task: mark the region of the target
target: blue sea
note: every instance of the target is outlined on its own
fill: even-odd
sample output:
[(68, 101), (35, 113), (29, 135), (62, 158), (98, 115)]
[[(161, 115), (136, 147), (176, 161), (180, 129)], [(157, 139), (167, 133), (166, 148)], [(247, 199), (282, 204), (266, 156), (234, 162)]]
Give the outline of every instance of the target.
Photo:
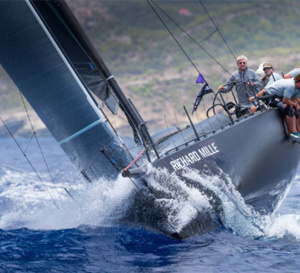
[[(300, 264), (300, 184), (300, 168), (289, 194), (276, 214), (270, 217), (261, 217), (250, 215), (242, 216), (237, 211), (239, 206), (246, 212), (247, 206), (236, 197), (234, 205), (227, 204), (224, 222), (219, 228), (204, 235), (193, 237), (184, 241), (175, 240), (139, 227), (125, 225), (119, 220), (124, 214), (134, 187), (128, 179), (120, 177), (114, 182), (100, 181), (93, 183), (86, 183), (57, 144), (52, 138), (40, 138), (39, 143), (47, 164), (45, 165), (39, 147), (32, 139), (17, 139), (18, 145), (11, 138), (0, 139), (1, 150), (0, 157), (0, 272), (171, 272), (299, 272)], [(18, 146), (25, 152), (27, 160)]]

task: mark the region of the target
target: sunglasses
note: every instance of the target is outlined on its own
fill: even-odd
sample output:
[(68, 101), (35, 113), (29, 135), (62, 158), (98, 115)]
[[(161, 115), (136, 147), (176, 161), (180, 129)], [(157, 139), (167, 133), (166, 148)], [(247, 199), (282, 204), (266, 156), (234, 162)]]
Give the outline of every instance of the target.
[(239, 64), (246, 64), (246, 62), (239, 62)]
[(265, 71), (271, 69), (271, 67), (269, 68), (264, 68), (263, 71)]

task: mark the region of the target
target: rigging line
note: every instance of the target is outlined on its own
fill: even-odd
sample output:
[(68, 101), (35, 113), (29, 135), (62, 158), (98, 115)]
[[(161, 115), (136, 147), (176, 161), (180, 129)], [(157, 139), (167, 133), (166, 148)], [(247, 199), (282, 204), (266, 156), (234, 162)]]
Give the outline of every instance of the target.
[(186, 52), (180, 44), (176, 38), (170, 30), (166, 24), (162, 19), (160, 15), (158, 13), (150, 3), (150, 1), (153, 3), (159, 8), (156, 3), (152, 0), (147, 0), (147, 2), (157, 16), (168, 31), (173, 38), (174, 40), (177, 44), (188, 59), (190, 62), (194, 67), (199, 74), (200, 72), (196, 66)]
[(71, 193), (68, 191), (66, 187), (64, 189), (69, 196), (70, 196), (72, 200), (75, 200)]
[(217, 30), (214, 31), (199, 42), (199, 44), (201, 44), (208, 40), (209, 40), (209, 38), (213, 36), (213, 34), (217, 32)]
[(50, 192), (40, 176), (36, 170), (33, 165), (30, 161), (27, 156), (22, 149), (20, 145), (15, 138), (12, 133), (9, 129), (7, 125), (2, 118), (1, 116), (0, 118), (3, 124), (6, 128), (10, 135), (14, 141), (25, 158), (38, 178), (45, 188), (49, 195), (53, 201), (53, 203), (59, 210), (59, 207), (56, 202), (56, 201)]
[(71, 186), (72, 184), (76, 185), (75, 181), (78, 179), (78, 181), (79, 179), (81, 183), (85, 183), (83, 182), (82, 182), (80, 178), (82, 174), (81, 173), (80, 171), (75, 178), (74, 177), (73, 181), (69, 182), (69, 184), (65, 187), (67, 188)]
[[(100, 158), (101, 154), (99, 154), (99, 155), (95, 157), (93, 161), (91, 162), (90, 166), (80, 171), (80, 174), (82, 174), (82, 171), (85, 171), (89, 169), (93, 172), (94, 172), (92, 168), (94, 165), (95, 167), (95, 162)], [(102, 148), (100, 152), (104, 150), (106, 150), (107, 147), (110, 147), (111, 149), (111, 144), (109, 143), (104, 146)], [(121, 166), (118, 162), (117, 162), (115, 163), (118, 163), (119, 168)], [(120, 168), (122, 170), (123, 167)], [(74, 182), (76, 180), (75, 178)], [(116, 161), (115, 158), (114, 160)]]
[(23, 95), (19, 90), (19, 93), (21, 97), (24, 108), (26, 112), (29, 123), (30, 123), (33, 135), (34, 136), (37, 143), (45, 165), (47, 169), (48, 173), (55, 188), (57, 194), (60, 200), (61, 200), (61, 198), (60, 196), (57, 188), (52, 175), (50, 171), (50, 169), (47, 162), (41, 147), (35, 131), (33, 127), (33, 125), (27, 109), (24, 99)]
[(133, 157), (130, 152), (130, 151), (127, 146), (123, 141), (112, 124), (108, 118), (104, 111), (100, 106), (99, 109), (101, 111), (109, 125), (110, 125), (112, 129), (116, 135), (118, 139), (119, 140), (122, 147), (126, 150), (128, 154), (131, 158), (132, 160), (133, 158)]
[[(124, 144), (124, 147), (127, 148), (125, 149), (129, 151), (129, 155), (132, 159), (133, 158), (132, 154), (130, 152), (130, 148), (128, 148), (126, 144), (122, 142), (120, 143)], [(127, 122), (127, 121), (129, 122), (128, 120), (124, 119), (121, 115), (117, 114), (114, 116), (116, 116), (122, 120), (122, 121)], [(147, 144), (143, 142), (143, 145), (146, 149), (150, 147), (151, 149), (152, 145), (150, 144), (151, 145), (147, 145)], [(131, 126), (130, 122), (129, 125), (130, 126)], [(125, 113), (125, 108), (124, 111)], [(126, 113), (125, 114), (126, 116)]]
[(116, 114), (117, 118), (118, 117), (123, 121), (127, 123), (127, 120), (120, 115), (121, 114)]
[(220, 35), (220, 36), (223, 40), (225, 44), (230, 51), (236, 61), (236, 57), (231, 49), (228, 44), (226, 40), (219, 29), (214, 21), (210, 15), (208, 11), (204, 5), (202, 1), (203, 0), (198, 0), (207, 14), (209, 18), (214, 25), (216, 29)]
[(78, 205), (75, 198), (72, 195), (68, 189), (70, 187), (71, 187), (72, 184), (76, 185), (75, 181), (78, 179), (78, 181), (79, 179), (81, 183), (85, 183), (83, 182), (82, 182), (80, 178), (82, 175), (81, 171), (73, 180), (73, 181), (69, 183), (65, 188), (64, 186), (64, 189), (71, 198), (75, 203), (77, 205)]
[(32, 133), (29, 141), (24, 151), (26, 153), (29, 146), (33, 138), (34, 134), (35, 133)]
[(75, 204), (80, 210), (82, 213), (82, 207), (80, 203), (79, 205), (77, 201), (66, 187), (64, 187), (65, 192), (67, 193), (69, 197), (73, 200)]
[[(177, 111), (174, 110), (174, 113), (175, 119), (177, 123), (177, 125), (180, 130), (180, 135), (185, 143), (187, 143), (185, 139), (183, 131), (180, 127), (180, 125), (178, 121), (178, 119), (176, 113)], [(176, 150), (178, 147), (179, 146), (176, 146)], [(175, 142), (174, 145), (176, 145)]]
[[(215, 58), (200, 44), (202, 43), (213, 35), (216, 31), (215, 31), (202, 40), (200, 43), (198, 42), (177, 23), (161, 8), (159, 7), (157, 3), (156, 3), (152, 0), (150, 0), (152, 2), (155, 4), (158, 9), (162, 12), (179, 28), (195, 43), (213, 60), (221, 67), (222, 67), (224, 71), (230, 75), (232, 74)], [(198, 69), (196, 68), (194, 64), (183, 49), (182, 47), (171, 32), (162, 19), (155, 10), (152, 6), (151, 7), (169, 32), (178, 45), (182, 50), (187, 57), (191, 62), (198, 72), (199, 73), (200, 73)], [(149, 2), (149, 0), (148, 0), (146, 1)]]
[[(166, 115), (162, 116), (164, 117), (164, 120), (169, 133), (170, 135), (170, 131), (167, 120)], [(174, 138), (172, 136), (172, 142), (174, 146), (175, 150), (177, 148), (176, 145)], [(176, 127), (179, 129), (180, 132), (182, 130), (178, 127)]]

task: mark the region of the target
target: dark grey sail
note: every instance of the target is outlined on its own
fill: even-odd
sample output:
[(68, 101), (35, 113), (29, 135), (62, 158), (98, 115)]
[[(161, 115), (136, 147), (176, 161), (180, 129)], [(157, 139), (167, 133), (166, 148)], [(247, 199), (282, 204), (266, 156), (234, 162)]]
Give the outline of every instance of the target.
[[(56, 11), (52, 7), (49, 1), (0, 1), (0, 31), (1, 35), (0, 52), (0, 60), (1, 64), (60, 145), (78, 168), (90, 180), (101, 177), (113, 178), (131, 161), (130, 157), (103, 114), (98, 108), (96, 103), (90, 94), (89, 88), (95, 90), (94, 85), (104, 86), (104, 92), (106, 90), (105, 83), (99, 74), (93, 77), (94, 80), (85, 82), (84, 79), (95, 73), (91, 62), (80, 45), (70, 38)], [(47, 24), (43, 15), (33, 4), (41, 4), (47, 11)], [(106, 102), (110, 95), (104, 94), (102, 100)]]
[[(112, 76), (104, 64), (91, 44), (72, 13), (63, 1), (30, 1), (30, 3), (34, 8), (45, 26), (72, 66), (78, 75), (83, 81), (88, 88), (93, 93), (110, 108), (113, 113), (116, 114), (119, 102), (108, 83), (109, 78)], [(96, 66), (95, 63), (99, 64), (99, 60), (102, 61), (100, 65)], [(99, 58), (95, 58), (96, 55)]]

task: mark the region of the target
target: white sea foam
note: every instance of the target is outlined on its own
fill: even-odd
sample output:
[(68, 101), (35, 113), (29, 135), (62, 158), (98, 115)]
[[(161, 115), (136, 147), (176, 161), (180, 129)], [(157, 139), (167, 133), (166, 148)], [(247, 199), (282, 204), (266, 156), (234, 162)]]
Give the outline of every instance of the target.
[(274, 239), (289, 238), (296, 239), (298, 242), (300, 239), (300, 209), (299, 205), (300, 181), (300, 175), (296, 175), (291, 190), (289, 194), (276, 214), (265, 219), (265, 233), (266, 239)]
[[(37, 178), (35, 173), (25, 172), (10, 168), (2, 168), (0, 174), (0, 229), (14, 229), (24, 227), (32, 229), (57, 229), (74, 228), (82, 225), (103, 226), (114, 225), (116, 220), (124, 215), (136, 189), (133, 183), (128, 179), (120, 177), (115, 181), (100, 181), (93, 183), (77, 182), (71, 185), (63, 179), (53, 185), (46, 176), (40, 173), (43, 183)], [(277, 239), (291, 237), (300, 241), (300, 214), (297, 210), (287, 214), (282, 213), (274, 216), (262, 216), (255, 212), (252, 207), (245, 204), (243, 198), (234, 188), (231, 181), (225, 174), (219, 175), (206, 175), (192, 169), (184, 173), (185, 177), (207, 188), (220, 198), (222, 208), (222, 212), (219, 216), (225, 228), (231, 230), (238, 236), (271, 239)], [(155, 180), (150, 181), (152, 187), (169, 194), (172, 198), (159, 200), (173, 210), (168, 221), (176, 224), (176, 228), (183, 228), (203, 210), (212, 210), (209, 197), (194, 187), (189, 186), (183, 181), (174, 176), (170, 175), (164, 170), (156, 170), (156, 177), (165, 178), (166, 183), (162, 185)], [(63, 188), (67, 187), (74, 199), (73, 201)], [(64, 178), (68, 175), (64, 174)]]
[[(12, 229), (24, 227), (32, 229), (58, 229), (73, 228), (82, 225), (106, 225), (111, 223), (113, 218), (115, 218), (124, 212), (128, 200), (133, 189), (133, 185), (128, 179), (120, 178), (113, 182), (105, 181), (100, 181), (92, 183), (79, 183), (68, 186), (70, 182), (64, 181), (56, 182), (55, 185), (53, 183), (43, 179), (43, 183), (37, 178), (35, 173), (25, 173), (13, 170), (5, 169), (4, 174), (0, 176), (0, 183), (2, 186), (2, 190), (0, 194), (0, 202), (2, 202), (0, 213), (0, 229)], [(63, 188), (67, 188), (74, 198), (74, 201)]]
[(190, 223), (192, 219), (195, 219), (195, 217), (199, 217), (199, 213), (204, 210), (207, 211), (212, 209), (210, 204), (209, 199), (204, 193), (193, 187), (188, 186), (185, 181), (181, 179), (177, 176), (169, 173), (166, 169), (154, 168), (149, 166), (148, 169), (149, 178), (147, 181), (150, 188), (160, 192), (164, 196), (167, 198), (159, 198), (157, 201), (163, 203), (162, 206), (166, 207), (169, 212), (168, 222), (178, 231)]
[(245, 204), (244, 200), (238, 191), (236, 191), (232, 183), (231, 179), (220, 170), (220, 175), (211, 175), (201, 174), (197, 171), (190, 171), (185, 173), (186, 177), (199, 183), (204, 187), (208, 189), (216, 195), (220, 199), (222, 211), (219, 216), (224, 226), (240, 236), (250, 237), (258, 237), (263, 235), (263, 231), (261, 225), (260, 219), (260, 215), (254, 211), (252, 207)]
[(294, 214), (278, 215), (277, 216), (269, 217), (268, 222), (268, 224), (265, 229), (265, 233), (266, 239), (272, 239), (289, 238), (293, 238), (297, 240), (300, 240), (300, 216), (299, 212)]

